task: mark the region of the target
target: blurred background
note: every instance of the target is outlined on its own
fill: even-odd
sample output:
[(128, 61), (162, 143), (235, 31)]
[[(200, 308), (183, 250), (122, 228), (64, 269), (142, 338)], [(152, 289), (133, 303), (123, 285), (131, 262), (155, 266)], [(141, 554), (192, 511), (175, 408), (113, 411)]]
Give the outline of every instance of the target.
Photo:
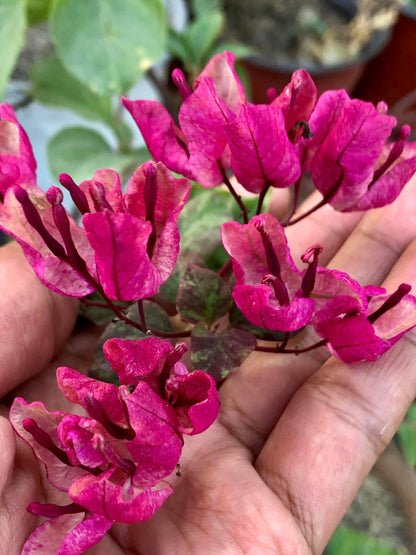
[[(0, 0), (0, 49), (2, 56), (0, 71), (0, 100), (11, 104), (31, 140), (38, 164), (38, 185), (45, 189), (56, 183), (59, 172), (69, 173), (77, 182), (90, 178), (99, 167), (113, 167), (126, 180), (133, 170), (150, 156), (135, 126), (121, 108), (120, 98), (124, 95), (132, 99), (157, 98), (176, 117), (181, 99), (170, 77), (173, 67), (181, 67), (190, 84), (214, 54), (228, 49), (235, 53), (238, 71), (254, 103), (267, 102), (267, 89), (274, 88), (279, 92), (289, 81), (294, 70), (302, 66), (311, 73), (320, 91), (345, 88), (351, 96), (374, 102), (386, 101), (399, 126), (407, 123), (412, 126), (412, 138), (416, 141), (416, 0), (143, 0)], [(376, 464), (327, 548), (327, 555), (413, 555), (416, 550), (416, 407), (413, 403), (397, 435)], [(67, 209), (73, 209), (70, 199), (65, 198)]]

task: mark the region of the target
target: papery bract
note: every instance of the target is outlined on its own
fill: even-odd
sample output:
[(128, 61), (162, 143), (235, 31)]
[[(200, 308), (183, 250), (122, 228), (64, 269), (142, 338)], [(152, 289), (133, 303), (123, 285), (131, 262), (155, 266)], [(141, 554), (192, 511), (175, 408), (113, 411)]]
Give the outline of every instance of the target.
[(226, 127), (231, 155), (231, 167), (239, 183), (249, 191), (253, 193), (260, 193), (265, 186), (282, 187), (287, 187), (294, 184), (300, 176), (301, 171), (299, 157), (294, 147), (287, 136), (283, 114), (279, 106), (269, 105), (260, 105), (256, 106), (244, 105), (237, 116)]
[(416, 156), (402, 156), (406, 139), (409, 134), (410, 129), (405, 126), (396, 145), (386, 143), (396, 122), (395, 118), (385, 114), (386, 108), (381, 102), (376, 108), (370, 103), (355, 99), (351, 100), (345, 91), (328, 91), (321, 95), (309, 121), (313, 137), (305, 142), (303, 157), (303, 170), (310, 170), (314, 184), (328, 202), (337, 210), (343, 211), (362, 210), (374, 207), (380, 207), (392, 202), (416, 171)]
[[(169, 404), (173, 408), (177, 421), (175, 425), (180, 432), (191, 435), (200, 433), (209, 427), (217, 417), (219, 408), (219, 401), (214, 379), (203, 371), (198, 370), (188, 373), (186, 367), (178, 358), (183, 353), (178, 346), (175, 350), (168, 341), (159, 340), (155, 338), (147, 338), (140, 340), (109, 339), (104, 345), (104, 352), (107, 358), (119, 376), (121, 383), (136, 385), (142, 387), (146, 384), (165, 397)], [(134, 402), (138, 394), (135, 389), (135, 396), (129, 397), (126, 402)]]
[[(299, 296), (302, 279), (301, 273), (296, 267), (291, 257), (283, 228), (275, 218), (266, 213), (253, 218), (247, 225), (241, 225), (236, 222), (226, 222), (222, 228), (222, 238), (224, 246), (231, 257), (236, 278), (236, 284), (233, 290), (233, 297), (238, 307), (253, 324), (273, 330), (294, 331), (309, 323), (313, 312), (314, 304), (311, 299)], [(269, 237), (269, 244), (265, 247), (265, 236)]]
[[(290, 82), (276, 98), (272, 101), (272, 105), (281, 108), (284, 118), (286, 131), (291, 133), (296, 136), (294, 126), (300, 122), (308, 122), (317, 101), (317, 88), (310, 75), (303, 69), (299, 69), (293, 73)], [(299, 135), (303, 132), (299, 129)]]
[[(339, 297), (328, 302), (314, 317), (313, 325), (316, 331), (321, 337), (328, 340), (328, 347), (332, 354), (347, 363), (355, 363), (365, 361), (375, 361), (390, 348), (407, 332), (416, 326), (416, 299), (413, 295), (405, 294), (410, 288), (410, 286), (403, 291), (397, 304), (383, 312), (380, 308), (391, 300), (397, 292), (390, 295), (381, 295), (371, 299), (366, 310), (362, 310), (358, 304), (351, 299)], [(377, 311), (381, 312), (380, 317), (376, 315)]]
[(36, 171), (37, 165), (35, 160), (30, 142), (26, 133), (17, 120), (13, 109), (9, 104), (0, 104), (0, 195), (4, 195), (7, 189), (16, 185), (34, 185), (36, 182)]
[(78, 555), (99, 542), (107, 531), (110, 529), (114, 521), (97, 514), (88, 514), (87, 517), (85, 513), (65, 514), (44, 522), (34, 530), (25, 543), (22, 550), (21, 555)]
[(141, 131), (151, 153), (157, 161), (162, 161), (171, 169), (199, 181), (201, 185), (208, 188), (218, 185), (224, 181), (221, 166), (225, 168), (229, 167), (230, 157), (224, 125), (238, 113), (241, 106), (245, 101), (245, 92), (234, 69), (234, 56), (227, 51), (213, 58), (195, 81), (193, 91), (183, 84), (184, 79), (180, 73), (176, 75), (184, 100), (179, 113), (180, 129), (174, 122), (165, 109), (153, 101), (131, 101), (123, 99), (124, 104), (131, 114)]
[[(160, 286), (169, 276), (175, 265), (179, 249), (179, 233), (177, 227), (177, 220), (190, 192), (189, 182), (185, 179), (175, 179), (162, 163), (148, 162), (136, 170), (129, 182), (126, 193), (123, 198), (117, 197), (110, 188), (113, 197), (107, 201), (109, 207), (83, 215), (83, 224), (86, 230), (88, 239), (94, 250), (98, 274), (104, 290), (110, 299), (125, 300), (136, 300), (151, 296), (157, 292)], [(89, 185), (85, 181), (82, 185), (83, 191), (92, 190), (101, 183), (93, 179)], [(108, 199), (104, 186), (102, 203)]]

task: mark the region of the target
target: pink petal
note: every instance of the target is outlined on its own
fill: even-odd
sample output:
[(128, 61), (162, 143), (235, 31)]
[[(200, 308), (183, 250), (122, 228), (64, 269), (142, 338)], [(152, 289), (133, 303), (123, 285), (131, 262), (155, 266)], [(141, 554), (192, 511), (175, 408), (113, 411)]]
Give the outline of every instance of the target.
[(125, 397), (124, 401), (127, 407), (130, 423), (136, 433), (136, 437), (132, 441), (128, 441), (126, 445), (134, 460), (139, 462), (138, 475), (134, 477), (136, 485), (155, 482), (169, 475), (174, 469), (180, 457), (183, 443), (181, 435), (177, 430), (177, 423), (175, 411), (166, 400), (162, 399), (146, 382), (140, 382), (132, 394)]
[(281, 108), (284, 116), (285, 126), (287, 132), (294, 127), (295, 124), (300, 121), (308, 121), (317, 101), (317, 89), (310, 75), (303, 69), (299, 69), (294, 72), (292, 76), (291, 81), (283, 90), (281, 94), (272, 102), (272, 106), (277, 106)]
[(179, 234), (177, 223), (179, 216), (189, 197), (190, 191), (190, 182), (186, 179), (175, 179), (169, 170), (161, 163), (148, 162), (136, 170), (129, 182), (125, 197), (126, 206), (129, 213), (141, 220), (146, 220), (145, 185), (146, 181), (145, 172), (147, 166), (154, 166), (156, 170), (156, 184), (153, 227), (156, 235), (151, 260), (152, 264), (157, 267), (161, 282), (165, 281), (173, 271), (179, 251)]
[(45, 521), (42, 525), (38, 526), (30, 536), (23, 547), (22, 555), (78, 555), (99, 542), (107, 531), (111, 528), (113, 521), (99, 515), (93, 515), (86, 519), (84, 513), (62, 515), (54, 519)]
[(159, 272), (150, 261), (146, 249), (151, 230), (150, 222), (141, 221), (129, 214), (114, 213), (106, 211), (93, 214), (84, 214), (83, 221), (89, 242), (94, 250), (97, 269), (100, 281), (106, 293), (110, 299), (125, 301), (146, 298), (157, 292), (162, 280)]
[(106, 517), (117, 522), (130, 523), (141, 522), (150, 518), (161, 506), (165, 500), (172, 492), (172, 486), (166, 483), (161, 485), (157, 488), (148, 488), (142, 489), (129, 484), (127, 480), (123, 483), (112, 483), (111, 478), (112, 471), (108, 471), (97, 477), (89, 475), (73, 483), (70, 488), (69, 495), (73, 501), (85, 507), (90, 511)]
[(170, 402), (173, 406), (175, 410), (178, 422), (178, 430), (182, 433), (193, 435), (203, 432), (214, 422), (218, 415), (220, 404), (215, 384), (215, 380), (205, 372), (201, 370), (196, 370), (186, 375), (171, 376), (166, 384), (166, 390), (169, 395)]
[(123, 98), (123, 104), (130, 113), (138, 126), (149, 150), (152, 155), (157, 162), (161, 161), (170, 169), (189, 178), (194, 178), (189, 163), (189, 153), (187, 149), (187, 140), (182, 132), (176, 125), (173, 119), (165, 107), (153, 100), (143, 100), (133, 101)]
[(194, 89), (198, 88), (203, 79), (207, 77), (212, 80), (217, 95), (221, 98), (231, 111), (237, 114), (241, 105), (245, 102), (245, 90), (234, 68), (235, 55), (230, 52), (223, 52), (215, 56), (210, 60), (194, 83)]
[(130, 385), (137, 385), (142, 377), (153, 377), (156, 383), (159, 375), (162, 370), (168, 355), (173, 350), (172, 345), (169, 341), (153, 337), (138, 340), (116, 339), (111, 339), (105, 342), (103, 348), (105, 356), (119, 377), (121, 384)]
[(57, 433), (58, 426), (65, 416), (65, 413), (59, 412), (49, 412), (42, 402), (27, 403), (21, 398), (16, 398), (14, 401), (10, 410), (10, 421), (17, 434), (30, 445), (36, 457), (45, 465), (49, 482), (59, 490), (66, 491), (73, 481), (86, 474), (86, 471), (78, 467), (73, 467), (69, 466), (56, 457), (51, 451), (38, 443), (34, 438), (32, 434), (23, 427), (23, 421), (29, 418), (33, 419), (40, 428), (49, 435), (53, 442), (58, 448), (62, 448)]
[(276, 106), (262, 105), (254, 106), (244, 105), (239, 114), (231, 123), (226, 126), (231, 154), (231, 167), (238, 181), (249, 191), (255, 193), (260, 193), (266, 184), (276, 187), (286, 187), (295, 183), (301, 174), (300, 161), (294, 146), (289, 140), (285, 128), (285, 123), (281, 109)]
[(92, 179), (83, 181), (79, 186), (87, 198), (89, 207), (91, 212), (96, 212), (95, 206), (90, 194), (90, 185), (95, 182), (99, 183), (103, 186), (105, 193), (105, 197), (112, 209), (116, 212), (124, 212), (125, 210), (122, 195), (120, 177), (116, 171), (109, 169), (101, 169), (96, 171)]
[(205, 76), (200, 82), (195, 92), (184, 101), (179, 113), (179, 119), (180, 125), (188, 141), (188, 147), (190, 155), (189, 162), (195, 178), (203, 187), (210, 188), (223, 183), (223, 176), (217, 164), (221, 161), (225, 168), (229, 166), (229, 153), (227, 149), (227, 136), (224, 125), (228, 123), (235, 117), (233, 113), (217, 94), (211, 79)]
[[(11, 189), (6, 192), (5, 199), (0, 211), (0, 228), (17, 240), (22, 247), (26, 257), (38, 277), (45, 286), (60, 294), (77, 297), (82, 297), (94, 291), (94, 287), (66, 262), (53, 255), (38, 232), (27, 222), (21, 205), (15, 197), (14, 193)], [(46, 194), (36, 186), (26, 186), (30, 198), (41, 214), (42, 220), (46, 228), (55, 239), (62, 244), (62, 240), (53, 218), (52, 209), (46, 198)], [(78, 226), (69, 215), (69, 218), (72, 238), (79, 254), (86, 262), (89, 271), (94, 277), (95, 273), (95, 264), (93, 258), (93, 252), (89, 244), (84, 230)]]

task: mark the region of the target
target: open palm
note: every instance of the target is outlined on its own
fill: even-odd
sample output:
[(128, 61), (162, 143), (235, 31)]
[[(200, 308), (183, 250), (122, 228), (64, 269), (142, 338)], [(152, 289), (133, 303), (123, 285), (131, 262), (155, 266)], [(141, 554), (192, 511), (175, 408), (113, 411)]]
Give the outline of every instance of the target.
[[(390, 440), (416, 393), (415, 335), (409, 334), (376, 363), (364, 363), (348, 366), (332, 358), (324, 348), (297, 356), (255, 352), (220, 389), (221, 411), (217, 422), (200, 436), (186, 438), (181, 464), (181, 476), (171, 476), (175, 492), (149, 521), (135, 525), (114, 525), (102, 542), (86, 552), (92, 554), (267, 554), (286, 555), (320, 553), (377, 457)], [(55, 385), (54, 370), (61, 364), (82, 370), (87, 368), (96, 337), (93, 330), (77, 330), (71, 335), (77, 307), (74, 301), (51, 293), (38, 283), (16, 245), (9, 245), (0, 251), (1, 321), (0, 390), (4, 396), (4, 411), (17, 394), (29, 401), (42, 400), (52, 410), (66, 410), (65, 400)], [(394, 205), (365, 214), (339, 214), (326, 207), (287, 231), (295, 261), (311, 242), (324, 245), (322, 262), (347, 272), (363, 284), (384, 284), (390, 292), (403, 281), (416, 286), (416, 183), (414, 179)], [(0, 419), (0, 489), (2, 496), (0, 511), (0, 553), (19, 554), (24, 541), (37, 524), (36, 518), (25, 511), (31, 501), (58, 502), (61, 494), (49, 486), (30, 450), (21, 440), (16, 441), (7, 419)], [(308, 345), (314, 340), (305, 332), (292, 341), (300, 347)]]

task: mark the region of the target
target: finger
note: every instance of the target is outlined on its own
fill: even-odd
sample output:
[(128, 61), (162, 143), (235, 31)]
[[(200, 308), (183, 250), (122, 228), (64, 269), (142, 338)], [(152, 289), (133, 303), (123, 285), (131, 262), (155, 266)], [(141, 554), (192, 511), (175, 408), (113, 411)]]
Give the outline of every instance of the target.
[[(254, 352), (234, 375), (230, 376), (221, 389), (222, 410), (220, 418), (246, 446), (256, 454), (261, 448), (293, 394), (321, 365), (329, 356), (327, 349), (323, 348), (299, 355), (282, 355)], [(347, 241), (343, 242), (342, 231), (337, 236), (342, 245), (334, 259), (328, 265), (338, 268), (359, 277), (362, 284), (380, 284), (410, 240), (416, 236), (416, 198), (415, 194), (416, 180), (412, 181), (395, 204), (364, 215)], [(311, 344), (318, 339), (312, 330), (308, 328), (303, 333), (293, 339), (292, 347), (296, 345), (301, 349)], [(404, 270), (399, 263), (394, 270), (395, 280), (390, 277), (389, 285), (392, 292), (403, 280)], [(335, 247), (335, 241), (331, 219), (322, 220), (322, 229), (326, 229), (332, 241), (331, 249)], [(304, 236), (293, 237), (299, 246), (304, 240)], [(333, 217), (337, 220), (338, 214), (333, 212)], [(404, 219), (399, 217), (400, 212), (404, 214)], [(307, 231), (310, 227), (299, 229)], [(293, 227), (302, 225), (303, 221)]]
[(77, 301), (54, 293), (42, 285), (27, 262), (20, 247), (15, 243), (10, 243), (0, 249), (0, 356), (0, 397), (19, 384), (39, 372), (60, 348), (71, 333), (77, 313)]
[[(312, 553), (320, 553), (380, 453), (390, 441), (416, 394), (416, 334), (414, 330), (408, 334), (376, 363), (364, 363), (348, 366), (332, 358), (299, 389), (285, 410), (258, 458), (256, 465), (263, 478), (293, 513), (309, 544)], [(400, 280), (416, 285), (416, 240), (406, 250), (384, 284), (389, 288)]]

